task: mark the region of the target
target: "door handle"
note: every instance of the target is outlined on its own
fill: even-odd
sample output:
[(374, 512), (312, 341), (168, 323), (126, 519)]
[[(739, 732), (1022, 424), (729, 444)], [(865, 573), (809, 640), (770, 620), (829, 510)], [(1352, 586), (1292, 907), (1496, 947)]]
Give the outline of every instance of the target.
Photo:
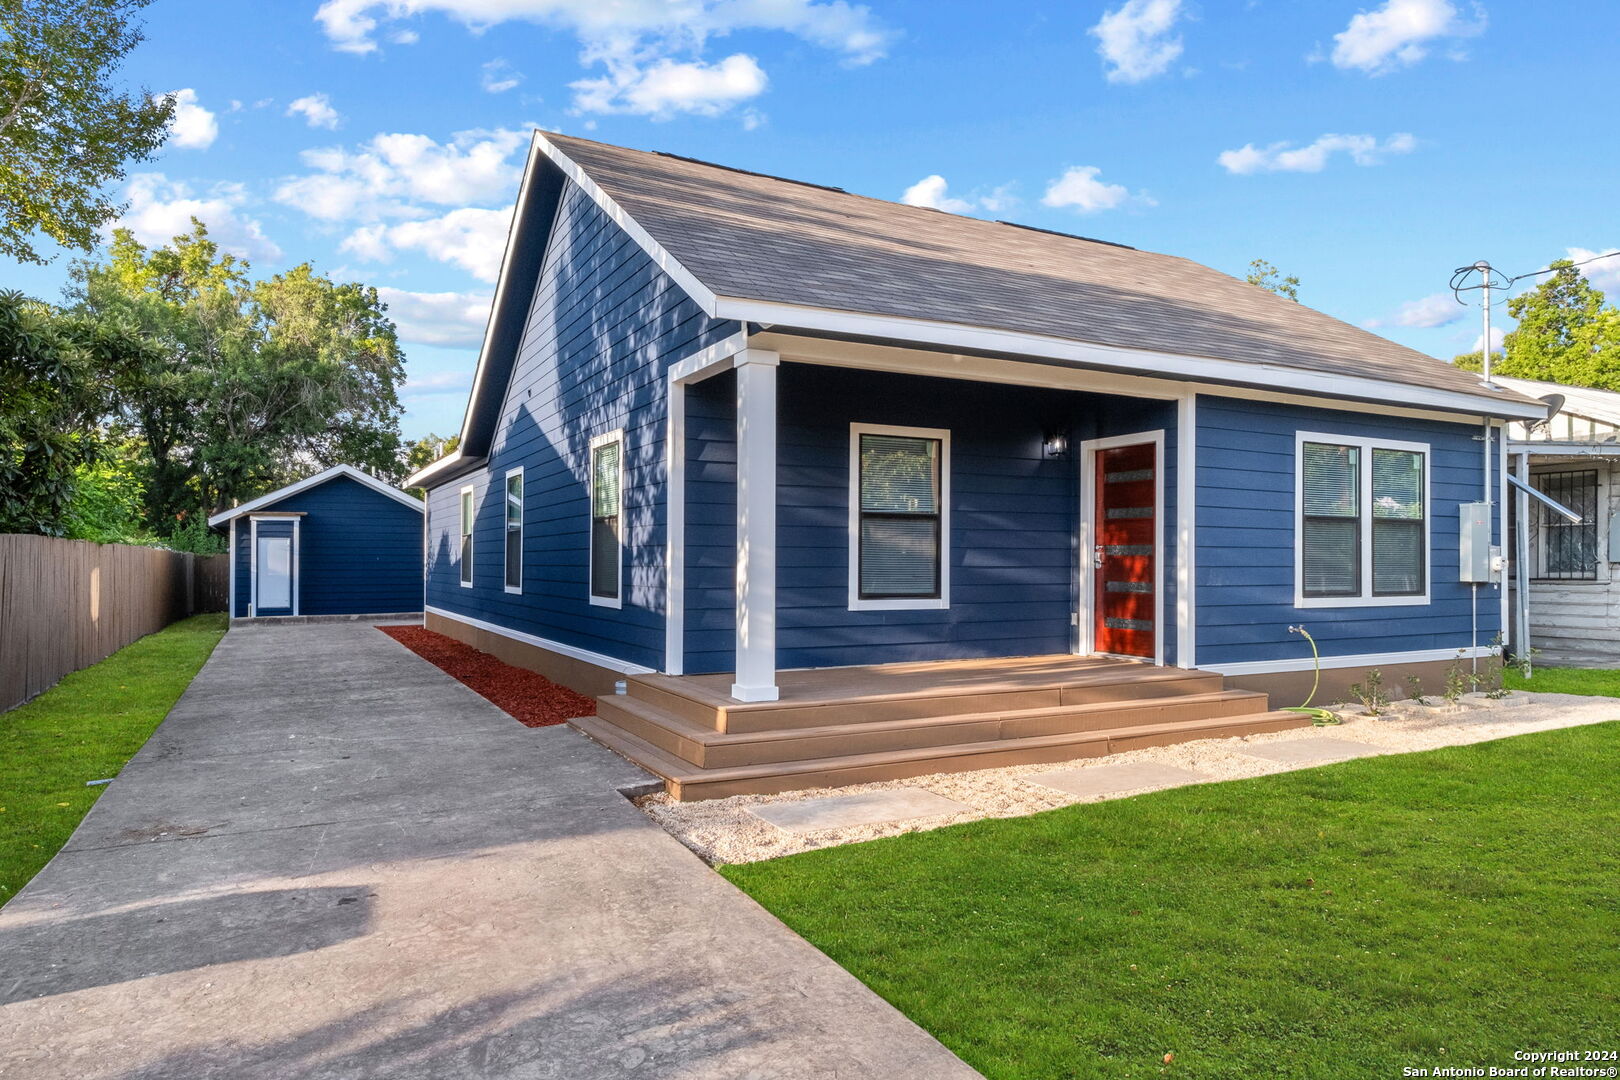
[(1104, 549), (1102, 545), (1094, 545), (1093, 564), (1094, 569), (1099, 569), (1103, 568)]

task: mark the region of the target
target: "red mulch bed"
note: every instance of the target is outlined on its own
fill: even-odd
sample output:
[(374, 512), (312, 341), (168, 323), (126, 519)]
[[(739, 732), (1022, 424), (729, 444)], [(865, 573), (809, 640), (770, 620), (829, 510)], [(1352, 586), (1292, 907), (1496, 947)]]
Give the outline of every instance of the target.
[(394, 625), (377, 627), (384, 633), (469, 687), (526, 726), (539, 727), (560, 724), (571, 718), (595, 715), (596, 706), (592, 699), (551, 681), (538, 673), (508, 664), (495, 657), (445, 635), (416, 626)]

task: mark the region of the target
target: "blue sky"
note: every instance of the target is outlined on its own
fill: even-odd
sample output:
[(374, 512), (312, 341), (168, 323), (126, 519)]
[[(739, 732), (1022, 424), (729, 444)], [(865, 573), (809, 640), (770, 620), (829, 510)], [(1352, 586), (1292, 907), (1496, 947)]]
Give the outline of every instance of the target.
[[(1189, 257), (1238, 276), (1258, 256), (1301, 278), (1304, 302), (1440, 357), (1478, 346), (1478, 309), (1458, 309), (1445, 289), (1452, 268), (1484, 258), (1511, 274), (1620, 244), (1613, 208), (1620, 148), (1611, 136), (1620, 5), (1409, 0), (1019, 2), (895, 2), (860, 6), (833, 0), (157, 0), (148, 10), (148, 40), (129, 60), (129, 81), (182, 96), (175, 133), (158, 158), (131, 169), (126, 222), (146, 242), (162, 242), (195, 213), (262, 274), (310, 260), (318, 269), (385, 289), (407, 350), (406, 435), (458, 429), (529, 129), (535, 126), (1101, 238)], [(50, 300), (59, 297), (69, 260), (43, 267), (4, 266), (9, 284)], [(1620, 289), (1620, 257), (1591, 268), (1599, 287)]]

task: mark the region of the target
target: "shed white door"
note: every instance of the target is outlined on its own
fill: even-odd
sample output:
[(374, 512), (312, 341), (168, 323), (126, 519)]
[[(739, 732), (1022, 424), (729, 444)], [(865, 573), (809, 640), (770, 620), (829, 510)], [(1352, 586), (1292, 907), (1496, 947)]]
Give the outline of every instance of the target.
[(259, 614), (292, 608), (292, 538), (287, 536), (261, 536), (257, 540), (258, 546), (256, 558), (258, 592), (256, 606)]

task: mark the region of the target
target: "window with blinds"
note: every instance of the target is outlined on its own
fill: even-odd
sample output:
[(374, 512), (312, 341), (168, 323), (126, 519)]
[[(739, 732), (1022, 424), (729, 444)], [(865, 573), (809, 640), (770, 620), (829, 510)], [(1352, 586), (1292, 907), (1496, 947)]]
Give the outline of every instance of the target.
[(591, 596), (596, 599), (617, 601), (620, 596), (622, 490), (622, 439), (614, 438), (593, 446), (591, 453), (591, 497), (590, 582)]
[(1302, 531), (1303, 589), (1306, 597), (1340, 597), (1361, 594), (1360, 453), (1359, 447), (1313, 443), (1303, 444), (1303, 508)]
[(1596, 470), (1579, 470), (1535, 475), (1532, 479), (1533, 486), (1557, 502), (1581, 515), (1580, 523), (1571, 522), (1563, 515), (1537, 502), (1535, 558), (1535, 577), (1544, 580), (1597, 580), (1598, 536), (1596, 512), (1598, 500), (1598, 475)]
[(941, 538), (942, 534), (941, 477), (942, 439), (871, 433), (860, 433), (858, 451), (858, 594), (861, 599), (924, 599), (941, 597)]
[(507, 473), (505, 489), (505, 589), (510, 592), (521, 592), (522, 582), (523, 496), (523, 475), (521, 469)]
[(1315, 441), (1307, 439), (1300, 442), (1300, 595), (1303, 600), (1341, 600), (1364, 603), (1427, 595), (1427, 448), (1380, 445), (1374, 440)]
[(460, 583), (465, 586), (471, 586), (473, 581), (473, 557), (474, 489), (470, 485), (460, 491), (460, 530), (459, 563)]

